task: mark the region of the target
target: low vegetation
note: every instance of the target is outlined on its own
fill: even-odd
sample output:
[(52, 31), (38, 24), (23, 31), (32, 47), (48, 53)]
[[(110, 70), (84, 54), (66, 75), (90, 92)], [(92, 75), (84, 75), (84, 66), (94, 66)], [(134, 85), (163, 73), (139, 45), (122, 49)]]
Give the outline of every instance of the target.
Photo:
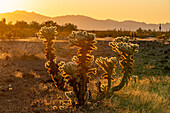
[[(59, 25), (55, 22), (51, 21), (47, 21), (42, 23), (39, 23), (35, 21), (28, 23), (24, 21), (17, 21), (17, 22), (13, 24), (12, 22), (6, 23), (6, 19), (4, 17), (0, 22), (0, 39), (10, 39), (8, 40), (19, 38), (36, 37), (36, 35), (35, 35), (39, 30), (41, 27), (45, 26), (49, 27), (50, 26), (56, 26), (59, 33), (57, 34), (58, 39), (67, 39), (67, 38), (70, 34), (73, 31), (77, 31), (79, 30), (76, 25), (70, 24), (72, 23), (67, 23), (64, 25)], [(87, 31), (96, 34), (96, 37), (104, 38), (105, 37), (112, 37), (114, 38), (122, 36), (128, 36), (132, 38), (135, 37), (141, 38), (152, 37), (162, 38), (162, 35), (164, 35), (164, 37), (169, 38), (170, 36), (170, 30), (165, 31), (161, 31), (151, 30), (150, 29), (146, 30), (139, 28), (135, 31), (125, 30), (121, 29), (117, 29), (101, 31), (94, 30), (90, 31)]]
[[(45, 53), (43, 53), (44, 45), (39, 42), (8, 42), (4, 41), (0, 42), (0, 79), (0, 112), (114, 112), (118, 113), (127, 112), (169, 113), (169, 74), (170, 76), (169, 67), (170, 69), (169, 61), (169, 44), (164, 44), (157, 42), (152, 42), (148, 41), (144, 42), (140, 41), (132, 42), (126, 37), (121, 37), (115, 38), (112, 42), (104, 41), (95, 42), (95, 35), (87, 32), (75, 31), (69, 37), (68, 42), (54, 42), (57, 34), (56, 27), (42, 27), (38, 35), (43, 40), (46, 45)], [(54, 81), (51, 83), (50, 79), (43, 65), (45, 61), (45, 66)], [(44, 58), (44, 54), (48, 61), (46, 62)], [(139, 52), (136, 51), (137, 47)], [(69, 47), (71, 46), (76, 48)]]

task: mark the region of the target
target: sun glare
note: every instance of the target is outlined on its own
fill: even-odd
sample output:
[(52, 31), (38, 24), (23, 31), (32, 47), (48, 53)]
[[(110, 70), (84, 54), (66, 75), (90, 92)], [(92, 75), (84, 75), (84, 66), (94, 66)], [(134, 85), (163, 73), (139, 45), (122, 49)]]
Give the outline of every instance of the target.
[(95, 18), (96, 19), (103, 19), (101, 20), (109, 19), (118, 20), (116, 21), (132, 20), (141, 22), (152, 23), (165, 23), (170, 21), (170, 17), (169, 14), (170, 10), (169, 3), (170, 5), (170, 0), (154, 0), (156, 1), (150, 0), (143, 0), (141, 1), (133, 0), (88, 0), (84, 1), (78, 0), (0, 0), (0, 13), (12, 12), (16, 10), (25, 10), (31, 12), (36, 12), (43, 15), (53, 17), (57, 16), (70, 15), (83, 15)]
[(0, 13), (12, 12), (16, 10), (15, 8), (18, 6), (19, 2), (16, 1), (18, 0), (0, 0)]

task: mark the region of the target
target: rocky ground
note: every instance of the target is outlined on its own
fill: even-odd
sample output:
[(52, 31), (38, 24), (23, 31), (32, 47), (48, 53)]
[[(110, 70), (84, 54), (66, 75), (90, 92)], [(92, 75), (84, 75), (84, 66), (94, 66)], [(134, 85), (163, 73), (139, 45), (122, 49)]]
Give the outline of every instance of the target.
[[(46, 71), (44, 65), (46, 61), (44, 57), (44, 50), (45, 46), (42, 42), (9, 41), (11, 42), (5, 41), (6, 42), (1, 41), (0, 44), (0, 113), (5, 113), (34, 112), (38, 113), (49, 112), (83, 112), (75, 108), (72, 108), (66, 111), (59, 110), (59, 106), (61, 106), (61, 102), (58, 97), (62, 96), (65, 100), (66, 98), (62, 92), (57, 90), (52, 82), (50, 82), (51, 78)], [(140, 45), (139, 52), (134, 57), (135, 60), (134, 69), (135, 70), (134, 75), (139, 76), (139, 79), (145, 76), (150, 79), (154, 78), (150, 76), (156, 76), (161, 78), (166, 76), (169, 80), (170, 72), (170, 44), (162, 44), (158, 42), (154, 41), (138, 41), (132, 43), (137, 43)], [(66, 62), (71, 61), (72, 56), (76, 54), (77, 48), (70, 48), (67, 41), (64, 42), (55, 42), (54, 48), (56, 49), (57, 59), (58, 62), (62, 60)], [(112, 51), (110, 46), (108, 46), (109, 41), (100, 40), (96, 45), (98, 49), (92, 53), (96, 59), (101, 56), (104, 57), (119, 56), (114, 52)], [(123, 108), (109, 107), (106, 105), (104, 108), (103, 105), (99, 105), (99, 106), (90, 111), (91, 110), (84, 109), (83, 113), (84, 112), (102, 112), (106, 111), (111, 112), (122, 112)], [(117, 68), (117, 75), (121, 74), (120, 73)], [(92, 65), (95, 67), (95, 64)]]

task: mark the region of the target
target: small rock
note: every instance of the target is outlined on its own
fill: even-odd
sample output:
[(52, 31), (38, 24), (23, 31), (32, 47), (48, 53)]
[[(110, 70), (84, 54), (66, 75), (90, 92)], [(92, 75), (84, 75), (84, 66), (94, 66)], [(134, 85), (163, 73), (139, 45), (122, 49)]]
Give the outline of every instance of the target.
[(14, 89), (13, 88), (9, 88), (10, 91)]
[(19, 78), (23, 78), (23, 73), (18, 71), (17, 70), (14, 74), (14, 76)]
[(13, 85), (10, 84), (7, 86), (11, 87)]

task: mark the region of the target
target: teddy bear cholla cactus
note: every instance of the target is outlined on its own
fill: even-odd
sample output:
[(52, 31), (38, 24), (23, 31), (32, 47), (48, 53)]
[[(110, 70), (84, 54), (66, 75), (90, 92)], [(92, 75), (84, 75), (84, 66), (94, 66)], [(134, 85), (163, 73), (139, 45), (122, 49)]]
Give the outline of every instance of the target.
[(59, 33), (56, 31), (57, 27), (52, 27), (54, 26), (48, 27), (45, 26), (41, 28), (39, 32), (38, 34), (37, 32), (38, 37), (41, 38), (45, 38), (47, 42), (48, 41), (51, 41), (55, 39), (57, 34)]
[[(78, 101), (78, 104), (81, 106), (85, 104), (87, 100), (88, 97), (85, 95), (88, 95), (87, 87), (87, 83), (91, 80), (89, 80), (90, 78), (88, 75), (89, 72), (94, 72), (94, 70), (92, 69), (90, 69), (90, 67), (93, 61), (94, 57), (91, 55), (90, 54), (92, 51), (96, 49), (97, 48), (93, 45), (97, 42), (94, 40), (95, 36), (94, 34), (80, 31), (73, 31), (71, 35), (70, 35), (68, 39), (70, 43), (70, 46), (75, 46), (79, 48), (77, 54), (77, 56), (74, 56), (72, 60), (74, 62), (67, 63), (62, 66), (64, 67), (60, 67), (63, 69), (63, 74), (67, 74), (71, 76), (67, 78), (69, 78), (68, 81), (70, 81), (70, 86), (73, 86), (73, 89)], [(67, 70), (67, 66), (70, 67), (70, 70), (74, 71), (71, 73), (69, 72), (72, 72)], [(72, 64), (72, 69), (71, 68), (70, 64), (71, 66)]]
[(136, 49), (140, 46), (137, 44), (131, 44), (129, 41), (129, 37), (117, 37), (117, 38), (112, 41), (114, 42), (110, 42), (109, 45), (110, 46), (111, 46), (113, 51), (118, 52), (120, 54), (124, 53), (123, 54), (125, 53), (127, 55), (132, 55), (138, 52)]
[[(43, 27), (38, 34), (39, 37), (45, 39), (44, 42), (46, 45), (46, 57), (48, 61), (45, 65), (48, 70), (49, 74), (51, 75), (53, 80), (58, 88), (64, 91), (68, 91), (67, 85), (73, 87), (73, 91), (65, 92), (66, 96), (70, 99), (70, 101), (74, 107), (76, 102), (78, 106), (84, 106), (87, 102), (90, 96), (90, 92), (88, 91), (87, 90), (87, 84), (90, 80), (88, 73), (92, 72), (95, 73), (96, 71), (95, 69), (91, 69), (90, 67), (94, 59), (94, 56), (90, 55), (91, 52), (96, 49), (95, 45), (93, 45), (97, 42), (94, 40), (95, 36), (95, 35), (90, 33), (79, 31), (71, 32), (73, 33), (69, 36), (68, 41), (69, 41), (71, 46), (75, 46), (79, 48), (76, 56), (73, 57), (71, 62), (66, 63), (61, 61), (58, 65), (55, 60), (56, 54), (54, 53), (53, 42), (57, 33), (56, 31), (56, 27)], [(109, 43), (113, 50), (119, 53), (121, 57), (119, 60), (120, 65), (122, 66), (122, 70), (121, 71), (123, 75), (122, 81), (119, 85), (112, 87), (111, 88), (112, 78), (113, 80), (112, 75), (115, 74), (115, 70), (117, 62), (117, 61), (116, 57), (106, 58), (108, 57), (104, 58), (101, 57), (96, 59), (96, 64), (97, 64), (106, 72), (101, 76), (104, 78), (108, 80), (108, 85), (107, 85), (103, 87), (105, 94), (109, 94), (115, 91), (117, 91), (121, 89), (124, 85), (128, 83), (128, 80), (133, 72), (132, 68), (134, 60), (133, 61), (132, 57), (137, 51), (138, 45), (136, 44), (132, 44), (129, 42), (129, 38), (127, 38), (119, 37), (112, 41), (114, 42)], [(99, 87), (100, 89), (100, 85), (99, 83)]]
[(66, 76), (64, 77), (68, 80), (68, 84), (71, 86), (74, 86), (75, 84), (73, 83), (78, 83), (80, 79), (80, 77), (78, 75), (78, 68), (77, 67), (78, 65), (74, 60), (76, 56), (75, 56), (72, 58), (72, 62), (68, 62), (66, 63), (62, 61), (58, 64), (59, 66), (60, 74), (61, 72), (63, 76)]
[(117, 91), (121, 89), (126, 84), (128, 84), (128, 81), (133, 72), (133, 67), (132, 69), (134, 61), (132, 58), (133, 55), (138, 52), (137, 48), (140, 46), (137, 44), (133, 44), (129, 42), (129, 37), (117, 37), (117, 38), (113, 40), (114, 41), (109, 43), (109, 44), (112, 48), (112, 50), (119, 53), (120, 57), (119, 62), (122, 68), (121, 72), (123, 75), (123, 77), (120, 84), (112, 88), (111, 89), (112, 93), (113, 91)]
[(38, 34), (36, 35), (40, 38), (46, 39), (44, 41), (44, 42), (46, 45), (46, 50), (45, 48), (46, 54), (46, 59), (48, 60), (45, 65), (45, 66), (48, 70), (49, 74), (51, 75), (53, 80), (58, 88), (64, 91), (67, 91), (68, 89), (68, 85), (73, 87), (73, 92), (67, 92), (65, 93), (67, 97), (69, 97), (73, 106), (75, 103), (75, 98), (73, 97), (76, 97), (78, 101), (77, 103), (81, 106), (84, 105), (89, 97), (89, 93), (87, 90), (87, 82), (88, 84), (90, 78), (88, 75), (89, 72), (94, 72), (94, 70), (89, 68), (91, 67), (90, 66), (93, 61), (94, 57), (90, 55), (91, 52), (97, 48), (93, 45), (96, 43), (94, 39), (95, 37), (95, 35), (90, 33), (80, 31), (76, 32), (72, 32), (68, 39), (71, 45), (71, 46), (75, 46), (79, 48), (77, 53), (78, 55), (73, 57), (72, 62), (64, 63), (66, 62), (61, 62), (58, 64), (56, 63), (55, 58), (56, 57), (55, 50), (53, 47), (53, 42), (57, 34), (56, 27), (42, 27)]
[(65, 86), (65, 82), (66, 82), (64, 77), (61, 75), (59, 73), (58, 67), (59, 67), (55, 60), (56, 58), (55, 49), (53, 47), (53, 42), (56, 38), (57, 33), (56, 29), (58, 28), (54, 27), (48, 27), (44, 26), (46, 27), (42, 27), (37, 35), (40, 39), (46, 39), (43, 41), (46, 45), (45, 53), (46, 55), (46, 59), (48, 60), (45, 64), (45, 66), (48, 70), (48, 72), (51, 76), (57, 87), (62, 90), (66, 90)]
[[(108, 83), (107, 86), (102, 85), (103, 87), (102, 88), (104, 91), (104, 93), (108, 92), (110, 90), (111, 86), (111, 83), (113, 82), (111, 82), (113, 79), (112, 75), (115, 74), (116, 74), (115, 69), (116, 69), (117, 59), (116, 57), (107, 58), (106, 56), (106, 58), (100, 57), (101, 58), (97, 58), (95, 62), (95, 63), (101, 67), (105, 72), (105, 73), (101, 75), (102, 78), (107, 79)], [(99, 85), (98, 87), (100, 87)], [(105, 88), (106, 86), (107, 88)], [(106, 89), (106, 91), (104, 90)]]
[[(69, 37), (69, 42), (70, 42), (72, 46), (82, 47), (86, 47), (90, 46), (90, 45), (90, 44), (94, 44), (96, 42), (94, 41), (95, 35), (91, 33), (87, 33), (85, 30), (84, 32), (80, 31), (76, 32), (77, 31), (73, 31), (71, 35)], [(94, 46), (92, 45), (91, 45), (91, 47)], [(93, 48), (97, 48), (95, 47), (93, 47)], [(88, 42), (89, 44), (87, 44)]]

